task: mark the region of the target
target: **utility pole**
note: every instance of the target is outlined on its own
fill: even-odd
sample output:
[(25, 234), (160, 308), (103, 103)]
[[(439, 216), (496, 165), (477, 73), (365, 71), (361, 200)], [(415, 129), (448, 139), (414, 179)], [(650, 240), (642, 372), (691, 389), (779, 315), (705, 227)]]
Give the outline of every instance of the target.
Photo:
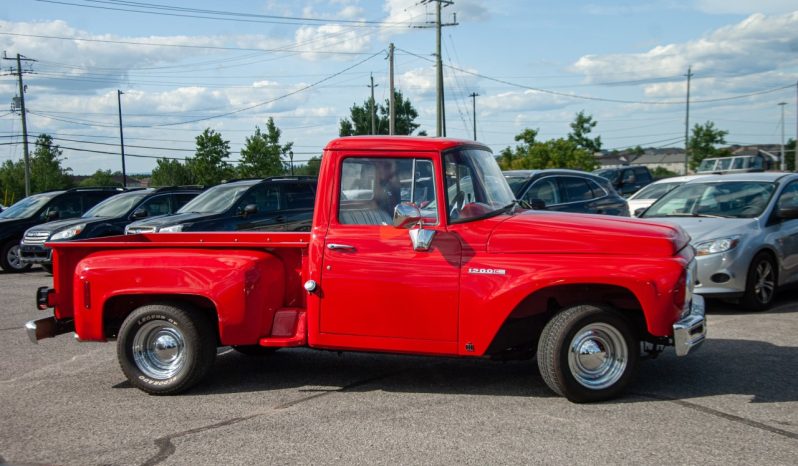
[(389, 135), (396, 135), (396, 122), (395, 97), (394, 74), (394, 44), (390, 42), (389, 47), (389, 122)]
[[(452, 23), (441, 24), (441, 11), (442, 7), (453, 5), (453, 0), (422, 0), (421, 3), (427, 3), (436, 2), (436, 19), (433, 27), (436, 27), (436, 79), (437, 101), (437, 110), (436, 137), (446, 136), (444, 90), (441, 47), (441, 28), (445, 26), (453, 26), (458, 24), (455, 15)], [(419, 26), (422, 27), (431, 27), (429, 26)]]
[(472, 97), (473, 119), (473, 137), (476, 142), (477, 138), (477, 134), (476, 117), (476, 107), (475, 103), (476, 101), (476, 97), (480, 95), (474, 92), (473, 91), (470, 95), (471, 99)]
[(786, 171), (786, 165), (785, 146), (784, 141), (785, 133), (785, 129), (784, 122), (785, 124), (784, 111), (786, 102), (781, 102), (777, 104), (781, 107), (781, 144), (780, 167), (780, 171)]
[(798, 80), (796, 83), (796, 137), (794, 141), (794, 147), (793, 145), (794, 153), (794, 171), (798, 172)]
[(690, 97), (690, 87), (692, 74), (691, 67), (688, 67), (687, 80), (686, 108), (685, 131), (685, 159), (684, 166), (685, 172), (683, 173), (687, 176), (689, 168), (689, 119)]
[(121, 95), (124, 93), (120, 90), (117, 90), (118, 104), (119, 127), (120, 139), (120, 144), (122, 167), (123, 187), (127, 187), (125, 163), (124, 141), (123, 136), (123, 129), (121, 107)]
[[(25, 102), (25, 93), (26, 87), (23, 83), (23, 72), (21, 65), (21, 61), (35, 62), (36, 60), (24, 57), (21, 54), (17, 53), (15, 58), (16, 62), (16, 72), (10, 74), (18, 76), (19, 107), (21, 114), (21, 119), (23, 138), (23, 148), (25, 172), (24, 174), (25, 194), (26, 197), (30, 195), (30, 161), (27, 128)], [(4, 52), (3, 60), (14, 60), (14, 58), (7, 57)]]
[(368, 86), (371, 90), (370, 106), (371, 124), (371, 133), (369, 134), (376, 135), (376, 120), (375, 122), (376, 115), (374, 89), (377, 85), (374, 84), (373, 75), (370, 75), (370, 85)]

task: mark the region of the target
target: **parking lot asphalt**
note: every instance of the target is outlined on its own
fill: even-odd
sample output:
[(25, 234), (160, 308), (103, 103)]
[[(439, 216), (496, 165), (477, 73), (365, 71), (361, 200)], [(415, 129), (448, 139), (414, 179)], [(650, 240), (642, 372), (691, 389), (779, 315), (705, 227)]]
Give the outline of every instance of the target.
[(0, 464), (71, 464), (456, 464), (798, 464), (798, 291), (782, 293), (771, 311), (755, 314), (721, 302), (708, 302), (709, 340), (695, 353), (678, 359), (671, 349), (656, 359), (642, 362), (635, 382), (620, 400), (578, 406), (554, 395), (545, 387), (534, 361), (506, 362), (314, 351), (305, 349), (282, 350), (267, 358), (247, 357), (222, 347), (211, 374), (201, 385), (182, 396), (151, 397), (128, 385), (117, 363), (114, 343), (77, 343), (69, 334), (31, 345), (22, 327), (27, 320), (47, 315), (34, 307), (35, 288), (50, 284), (52, 278), (38, 268), (26, 274), (0, 274)]

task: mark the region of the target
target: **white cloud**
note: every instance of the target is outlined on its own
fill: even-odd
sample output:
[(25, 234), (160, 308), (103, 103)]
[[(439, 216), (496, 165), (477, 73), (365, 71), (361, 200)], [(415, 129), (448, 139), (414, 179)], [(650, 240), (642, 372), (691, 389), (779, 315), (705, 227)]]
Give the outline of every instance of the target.
[[(624, 74), (639, 79), (648, 79), (666, 76), (678, 77), (685, 73), (690, 65), (697, 75), (723, 77), (747, 76), (747, 80), (734, 80), (738, 86), (751, 82), (756, 74), (788, 69), (798, 64), (798, 11), (789, 14), (774, 16), (755, 14), (737, 24), (723, 27), (699, 39), (684, 43), (657, 46), (644, 53), (600, 55), (585, 55), (571, 66), (572, 71), (583, 73), (589, 83), (606, 81), (605, 76)], [(669, 95), (672, 87), (666, 84), (655, 84), (647, 87), (647, 95)]]
[(572, 103), (572, 101), (559, 96), (532, 90), (527, 90), (518, 92), (509, 92), (486, 96), (480, 99), (480, 110), (487, 114), (503, 112), (536, 111), (545, 111), (563, 108)]
[[(416, 0), (385, 0), (383, 10), (388, 14), (384, 20), (386, 24), (382, 28), (383, 37), (413, 31), (408, 23), (419, 24), (435, 20), (435, 2), (423, 4)], [(476, 22), (485, 21), (490, 18), (490, 13), (483, 0), (459, 0), (455, 3), (442, 9), (441, 18), (444, 23), (452, 22), (455, 12), (458, 22)]]
[(712, 14), (748, 14), (757, 13), (774, 14), (785, 13), (795, 11), (798, 6), (794, 0), (696, 0), (695, 7), (702, 12)]

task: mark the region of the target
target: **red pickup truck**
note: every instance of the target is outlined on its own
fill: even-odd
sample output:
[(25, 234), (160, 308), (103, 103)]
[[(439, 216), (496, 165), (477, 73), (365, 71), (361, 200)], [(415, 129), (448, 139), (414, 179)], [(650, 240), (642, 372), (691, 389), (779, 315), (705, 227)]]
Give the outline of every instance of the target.
[(526, 210), (515, 199), (488, 148), (472, 141), (406, 137), (355, 137), (332, 140), (324, 150), (311, 233), (160, 233), (53, 243), (54, 285), (37, 290), (38, 308), (54, 308), (54, 316), (29, 322), (26, 326), (32, 341), (73, 331), (78, 341), (116, 341), (120, 366), (131, 384), (150, 394), (176, 394), (196, 384), (210, 371), (218, 346), (229, 346), (245, 354), (262, 353), (285, 347), (503, 359), (536, 356), (542, 378), (553, 391), (575, 402), (603, 400), (618, 395), (632, 378), (641, 355), (655, 355), (672, 345), (681, 357), (704, 342), (706, 330), (702, 297), (692, 294), (695, 269), (694, 252), (681, 228), (634, 219)]

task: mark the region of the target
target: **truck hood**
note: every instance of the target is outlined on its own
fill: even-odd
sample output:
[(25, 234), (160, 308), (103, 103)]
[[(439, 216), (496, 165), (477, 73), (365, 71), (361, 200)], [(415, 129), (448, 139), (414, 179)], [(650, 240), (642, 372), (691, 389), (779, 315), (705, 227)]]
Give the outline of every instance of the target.
[(653, 222), (625, 217), (540, 211), (526, 211), (499, 224), (492, 232), (487, 244), (488, 252), (501, 253), (544, 254), (590, 254), (670, 257), (687, 245), (690, 237), (677, 225)]

